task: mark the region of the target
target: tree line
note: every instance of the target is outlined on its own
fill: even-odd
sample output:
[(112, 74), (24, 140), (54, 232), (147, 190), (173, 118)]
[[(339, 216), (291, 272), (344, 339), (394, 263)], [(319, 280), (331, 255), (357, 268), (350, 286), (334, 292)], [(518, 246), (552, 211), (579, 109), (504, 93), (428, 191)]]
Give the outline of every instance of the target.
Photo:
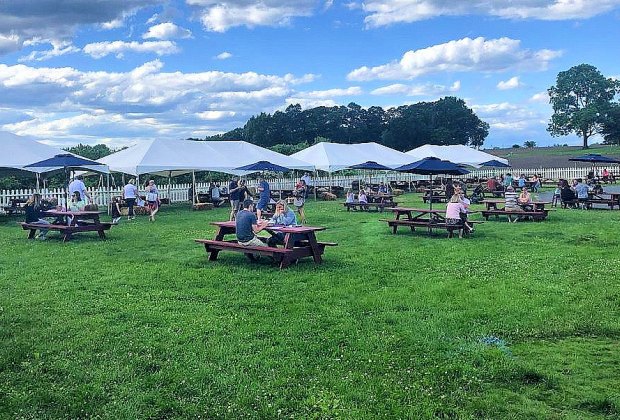
[(283, 111), (277, 111), (272, 114), (264, 113), (251, 117), (244, 126), (223, 134), (207, 137), (203, 140), (211, 141), (224, 140), (243, 140), (260, 146), (282, 151), (298, 150), (300, 146), (313, 144), (319, 138), (338, 143), (357, 143), (373, 141), (401, 151), (407, 151), (428, 143), (442, 145), (462, 144), (481, 147), (488, 134), (489, 124), (483, 121), (467, 106), (463, 100), (455, 97), (446, 97), (433, 102), (424, 102), (392, 108), (385, 110), (377, 105), (366, 109), (355, 103), (350, 103), (346, 106), (318, 107), (303, 110), (299, 104), (290, 105)]

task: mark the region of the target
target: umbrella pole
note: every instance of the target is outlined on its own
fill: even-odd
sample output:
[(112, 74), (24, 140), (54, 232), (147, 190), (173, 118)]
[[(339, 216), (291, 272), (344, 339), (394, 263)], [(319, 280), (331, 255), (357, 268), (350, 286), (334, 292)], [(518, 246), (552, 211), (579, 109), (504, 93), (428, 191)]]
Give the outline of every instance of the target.
[[(108, 207), (111, 211), (111, 207), (110, 205), (112, 201), (112, 193), (110, 187), (110, 175), (108, 172), (106, 179), (107, 195), (107, 199)], [(110, 210), (110, 214), (111, 216), (111, 212)]]
[(430, 194), (429, 198), (430, 208), (428, 209), (432, 210), (433, 196), (433, 187), (432, 174), (430, 174)]
[(40, 174), (38, 173), (36, 173), (36, 192), (39, 193), (40, 193)]

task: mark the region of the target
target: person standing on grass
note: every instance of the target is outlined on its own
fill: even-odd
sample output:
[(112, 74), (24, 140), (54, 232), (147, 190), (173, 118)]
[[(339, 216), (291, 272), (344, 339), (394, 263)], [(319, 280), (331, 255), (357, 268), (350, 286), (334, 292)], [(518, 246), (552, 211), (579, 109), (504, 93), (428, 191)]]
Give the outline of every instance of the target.
[(138, 190), (135, 184), (135, 179), (130, 179), (127, 184), (123, 188), (123, 197), (128, 207), (128, 220), (135, 219), (134, 208), (136, 201), (138, 197)]
[(146, 198), (150, 212), (149, 218), (151, 222), (155, 222), (155, 216), (159, 210), (160, 201), (159, 200), (159, 193), (154, 181), (155, 180), (149, 180), (145, 190), (146, 194)]
[(265, 220), (258, 220), (256, 214), (253, 213), (254, 205), (251, 199), (243, 200), (242, 209), (237, 213), (235, 222), (236, 228), (236, 235), (238, 243), (244, 246), (268, 246), (265, 242), (261, 241), (256, 235), (266, 227), (269, 221)]
[(85, 185), (82, 180), (82, 176), (76, 176), (73, 180), (68, 187), (69, 196), (71, 197), (76, 191), (79, 192), (81, 199), (85, 200), (88, 199), (87, 203), (92, 201), (91, 196), (87, 193)]
[(259, 219), (261, 218), (262, 212), (266, 210), (268, 205), (270, 201), (270, 187), (268, 183), (261, 174), (258, 179), (259, 182), (258, 187), (259, 199), (257, 205), (256, 204), (257, 218)]
[(576, 180), (577, 182), (574, 188), (579, 204), (584, 208), (585, 208), (587, 204), (589, 188), (587, 184), (583, 183), (583, 180), (580, 178)]
[(228, 187), (230, 204), (231, 204), (231, 210), (229, 219), (230, 221), (235, 220), (235, 215), (239, 209), (240, 201), (240, 189), (239, 180), (237, 177), (233, 177), (229, 183)]
[[(42, 215), (43, 210), (43, 206), (41, 202), (41, 194), (35, 193), (28, 199), (24, 207), (25, 215), (26, 215), (25, 222), (29, 224), (39, 225), (43, 226), (50, 225), (50, 222), (44, 219)], [(47, 239), (48, 230), (44, 228), (39, 229), (40, 232), (37, 236), (38, 239), (45, 240)]]
[(300, 187), (295, 190), (294, 195), (294, 200), (293, 205), (296, 207), (301, 219), (301, 223), (305, 224), (307, 222), (306, 220), (304, 208), (306, 196), (307, 196), (307, 187), (305, 182), (302, 178), (300, 181)]

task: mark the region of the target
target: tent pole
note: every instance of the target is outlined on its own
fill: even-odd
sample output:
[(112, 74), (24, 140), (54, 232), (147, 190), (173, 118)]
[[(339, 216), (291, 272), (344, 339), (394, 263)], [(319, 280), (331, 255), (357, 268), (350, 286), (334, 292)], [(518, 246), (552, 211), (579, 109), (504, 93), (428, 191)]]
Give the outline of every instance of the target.
[(108, 173), (106, 178), (107, 180), (107, 200), (108, 206), (111, 210), (111, 208), (109, 205), (112, 201), (112, 193), (110, 187), (110, 173)]
[(193, 187), (192, 189), (193, 193), (192, 200), (193, 206), (196, 204), (197, 200), (196, 181), (195, 175), (195, 171), (193, 169), (192, 174), (192, 183)]
[(170, 194), (171, 186), (171, 171), (169, 171), (168, 184), (167, 192), (168, 204), (171, 204)]
[(38, 173), (36, 173), (36, 190), (38, 194), (40, 191), (40, 174)]
[[(430, 210), (432, 210), (433, 196), (433, 187), (432, 174), (430, 174), (430, 194), (429, 198), (430, 206)], [(432, 214), (431, 217), (432, 219)]]
[(317, 182), (316, 182), (318, 174), (318, 172), (315, 168), (314, 175), (314, 183), (313, 181), (314, 197), (315, 201), (317, 201)]

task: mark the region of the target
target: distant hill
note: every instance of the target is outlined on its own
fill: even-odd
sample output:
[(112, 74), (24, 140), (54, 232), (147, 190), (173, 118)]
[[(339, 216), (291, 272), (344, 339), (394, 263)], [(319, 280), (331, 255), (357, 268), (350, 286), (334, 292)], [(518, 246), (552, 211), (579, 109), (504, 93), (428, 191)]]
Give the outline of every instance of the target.
[(594, 153), (620, 159), (620, 146), (596, 145), (592, 145), (589, 150), (584, 150), (579, 146), (568, 146), (546, 147), (524, 148), (484, 149), (483, 151), (509, 160), (512, 167), (517, 168), (531, 169), (543, 167), (548, 168), (581, 167), (590, 167), (588, 163), (572, 162), (567, 159), (589, 153)]

